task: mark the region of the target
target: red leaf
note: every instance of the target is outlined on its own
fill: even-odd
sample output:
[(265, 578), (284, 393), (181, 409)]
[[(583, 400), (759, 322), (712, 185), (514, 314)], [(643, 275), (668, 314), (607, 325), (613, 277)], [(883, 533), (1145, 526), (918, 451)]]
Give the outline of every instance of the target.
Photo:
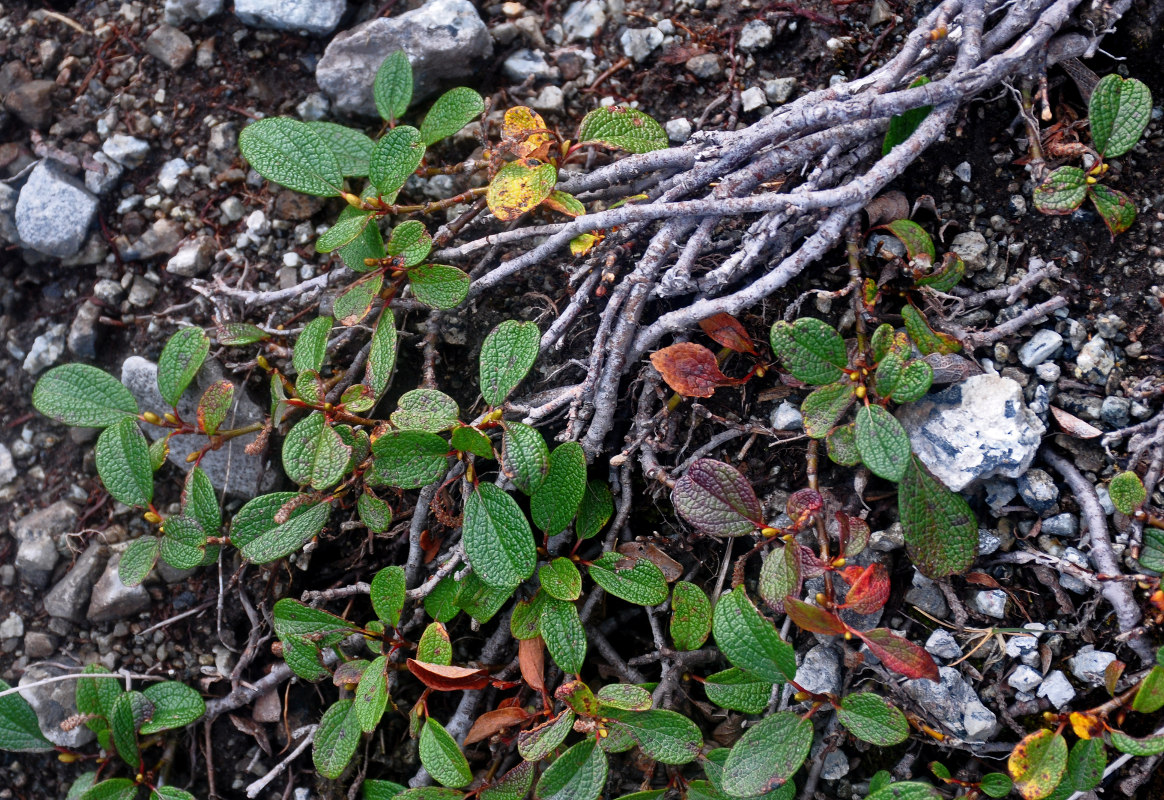
[(712, 339), (719, 344), (736, 352), (757, 355), (752, 341), (741, 323), (732, 316), (726, 313), (718, 313), (698, 323), (702, 330)]
[(845, 580), (850, 586), (845, 606), (860, 614), (870, 614), (882, 608), (888, 600), (890, 589), (890, 579), (886, 568), (881, 564), (875, 563), (863, 568), (856, 566), (846, 568), (842, 574)]
[(801, 628), (810, 632), (831, 635), (842, 635), (848, 631), (847, 627), (841, 619), (831, 612), (816, 606), (801, 601), (791, 596), (786, 596), (783, 601), (785, 612), (791, 620)]
[(670, 388), (681, 396), (706, 398), (712, 396), (716, 388), (741, 384), (743, 379), (728, 378), (720, 369), (714, 353), (704, 346), (688, 342), (682, 342), (671, 345), (651, 354), (650, 359), (655, 368), (659, 371)]
[(801, 581), (822, 575), (825, 571), (825, 564), (812, 549), (794, 541), (786, 546), (792, 548), (791, 555)]
[(490, 682), (489, 675), (484, 669), (450, 666), (420, 662), (410, 658), (406, 661), (409, 671), (428, 687), (437, 691), (475, 690), (485, 688)]
[(887, 667), (909, 678), (924, 678), (937, 682), (940, 676), (936, 665), (929, 654), (919, 646), (886, 629), (880, 628), (864, 632), (854, 630), (853, 633), (862, 639), (874, 655)]
[(466, 736), (463, 744), (467, 746), (477, 742), (485, 740), (505, 729), (523, 723), (532, 716), (524, 709), (519, 707), (505, 707), (486, 712), (476, 719)]
[(816, 491), (812, 489), (802, 489), (793, 493), (786, 502), (786, 513), (796, 524), (797, 528), (803, 527), (807, 522), (818, 515), (822, 509), (824, 504), (823, 497)]
[(531, 688), (544, 693), (546, 689), (544, 681), (544, 645), (541, 636), (536, 636), (530, 639), (518, 640), (518, 655), (519, 665), (522, 677)]

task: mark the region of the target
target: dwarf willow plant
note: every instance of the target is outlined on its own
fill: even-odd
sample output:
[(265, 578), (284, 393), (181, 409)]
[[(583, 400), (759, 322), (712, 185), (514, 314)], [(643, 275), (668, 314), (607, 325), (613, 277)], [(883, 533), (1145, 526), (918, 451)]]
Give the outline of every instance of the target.
[(1152, 104), (1151, 93), (1147, 86), (1137, 79), (1125, 79), (1111, 73), (1100, 80), (1093, 90), (1089, 103), (1088, 117), (1093, 148), (1081, 147), (1077, 155), (1090, 155), (1094, 162), (1088, 169), (1072, 166), (1059, 166), (1034, 190), (1034, 204), (1042, 213), (1055, 215), (1071, 213), (1080, 207), (1086, 199), (1090, 198), (1113, 237), (1125, 231), (1133, 224), (1136, 214), (1135, 203), (1127, 194), (1099, 183), (1099, 179), (1110, 169), (1107, 159), (1119, 157), (1127, 152), (1139, 141), (1150, 119)]

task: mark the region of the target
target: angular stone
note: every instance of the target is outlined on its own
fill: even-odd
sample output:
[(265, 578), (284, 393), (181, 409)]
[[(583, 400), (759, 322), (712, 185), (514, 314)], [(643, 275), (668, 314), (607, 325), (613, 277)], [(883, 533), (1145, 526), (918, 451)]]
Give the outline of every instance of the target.
[(67, 341), (68, 351), (77, 357), (90, 360), (96, 358), (96, 348), (98, 337), (97, 323), (101, 313), (101, 308), (94, 303), (85, 300), (79, 305), (76, 314), (68, 332)]
[(1054, 356), (1061, 347), (1063, 342), (1063, 337), (1057, 332), (1051, 329), (1040, 329), (1019, 349), (1019, 359), (1022, 364), (1029, 369), (1033, 369)]
[(124, 134), (113, 134), (102, 143), (102, 151), (111, 159), (126, 168), (133, 169), (141, 165), (149, 154), (151, 149), (149, 142)]
[(24, 636), (24, 623), (23, 618), (13, 611), (10, 611), (7, 617), (0, 621), (0, 641), (11, 639), (20, 638)]
[(903, 408), (897, 415), (910, 437), (913, 452), (950, 490), (959, 491), (978, 480), (1000, 475), (1015, 478), (1027, 471), (1037, 452), (1045, 427), (1038, 417), (1026, 407), (1020, 384), (1008, 378), (984, 374), (975, 376)]
[(166, 270), (172, 274), (190, 278), (200, 276), (208, 270), (213, 259), (216, 247), (213, 237), (200, 237), (181, 246), (176, 253), (167, 263)]
[(623, 30), (619, 40), (624, 54), (638, 63), (645, 61), (652, 51), (662, 44), (665, 35), (657, 28), (652, 26), (644, 28), (628, 28)]
[(987, 616), (999, 619), (1005, 618), (1005, 610), (1007, 598), (1006, 592), (1000, 589), (981, 591), (973, 597), (973, 604), (979, 612)]
[(173, 194), (178, 187), (178, 179), (190, 173), (190, 165), (185, 159), (175, 158), (166, 162), (159, 171), (158, 178), (159, 187), (167, 194)]
[(335, 29), (347, 8), (347, 0), (236, 0), (234, 7), (235, 15), (247, 26), (301, 32), (311, 35), (327, 35)]
[(974, 272), (983, 270), (988, 268), (988, 256), (989, 248), (984, 235), (974, 230), (956, 235), (951, 243), (951, 250), (959, 255), (964, 261), (967, 272)]
[(78, 515), (76, 508), (66, 501), (60, 500), (45, 508), (35, 511), (17, 521), (12, 527), (12, 535), (17, 540), (18, 546), (15, 562), (16, 569), (28, 584), (41, 588), (47, 585), (49, 577), (59, 558), (55, 541), (61, 534), (73, 532)]
[(1075, 656), (1067, 660), (1073, 675), (1080, 680), (1097, 687), (1105, 684), (1104, 672), (1111, 663), (1116, 660), (1116, 656), (1112, 653), (1094, 650), (1092, 646), (1088, 645), (1081, 648)]
[(321, 89), (330, 97), (336, 112), (378, 116), (371, 90), (375, 74), (384, 58), (397, 49), (404, 49), (412, 66), (414, 83), (413, 99), (414, 103), (436, 92), (442, 83), (470, 76), (484, 60), (492, 56), (492, 40), (484, 23), (470, 0), (431, 0), (422, 7), (391, 18), (375, 18), (335, 36), (317, 65), (316, 78)]
[(750, 87), (741, 93), (741, 99), (742, 109), (745, 113), (753, 111), (760, 108), (765, 105), (766, 97), (762, 89), (758, 87)]
[(1019, 665), (1008, 678), (1008, 684), (1017, 691), (1030, 692), (1042, 682), (1043, 678), (1041, 674), (1036, 670), (1026, 665)]
[(933, 581), (915, 570), (912, 580), (912, 586), (907, 592), (904, 598), (906, 602), (939, 619), (945, 619), (949, 614), (949, 608), (941, 591)]
[(603, 0), (575, 0), (568, 8), (562, 18), (562, 27), (568, 41), (584, 41), (593, 38), (603, 26), (606, 20)]
[(531, 76), (536, 80), (552, 80), (559, 74), (559, 70), (549, 64), (543, 51), (524, 48), (516, 51), (506, 58), (502, 65), (503, 72), (509, 80), (519, 83)]
[(1037, 691), (1037, 696), (1046, 698), (1056, 709), (1061, 709), (1075, 697), (1076, 693), (1070, 682), (1061, 670), (1054, 670), (1044, 678)]
[(1082, 347), (1076, 360), (1076, 372), (1077, 376), (1094, 384), (1099, 385), (1104, 384), (1115, 365), (1114, 357), (1105, 339), (1100, 336), (1095, 336)]
[(773, 42), (773, 33), (770, 27), (764, 22), (760, 20), (751, 20), (744, 25), (740, 32), (738, 47), (743, 50), (750, 52), (768, 47)]
[(1033, 468), (1017, 478), (1017, 489), (1027, 506), (1040, 515), (1052, 509), (1058, 501), (1060, 493), (1059, 489), (1051, 475), (1044, 470), (1037, 468)]
[(165, 0), (164, 18), (166, 22), (172, 25), (178, 25), (185, 21), (190, 20), (197, 22), (201, 22), (222, 11), (223, 5), (223, 0)]
[(125, 585), (119, 577), (118, 568), (124, 548), (119, 547), (109, 560), (99, 579), (93, 587), (86, 619), (93, 623), (101, 623), (122, 620), (140, 613), (150, 607), (151, 599), (145, 588), (141, 585), (130, 587)]
[(4, 97), (4, 106), (30, 128), (41, 130), (48, 128), (52, 120), (52, 91), (55, 87), (55, 82), (47, 80), (30, 80), (19, 85)]
[(43, 735), (56, 745), (70, 749), (79, 749), (95, 739), (95, 735), (86, 725), (78, 725), (69, 731), (64, 731), (59, 727), (63, 721), (77, 714), (75, 699), (75, 682), (70, 680), (32, 685), (44, 680), (79, 671), (79, 667), (70, 668), (55, 664), (32, 664), (24, 673), (19, 682), (21, 696), (30, 704), (35, 712)]
[[(244, 448), (256, 438), (258, 434), (248, 434), (233, 439), (221, 449), (208, 452), (200, 465), (218, 491), (226, 487), (227, 494), (248, 499), (259, 495), (264, 470), (262, 456), (247, 455)], [(133, 355), (122, 364), (121, 379), (135, 397), (142, 412), (151, 411), (160, 415), (170, 410), (157, 389), (157, 364)], [(183, 419), (195, 419), (198, 399), (209, 385), (225, 377), (220, 364), (208, 359), (189, 389), (184, 393), (178, 407)], [(243, 388), (236, 385), (235, 400), (224, 427), (241, 427), (264, 420), (266, 415)], [(169, 461), (185, 472), (189, 467), (186, 457), (204, 444), (204, 439), (196, 435), (171, 438)], [(164, 429), (147, 426), (146, 433), (154, 439), (161, 438), (165, 433)]]
[(708, 79), (718, 76), (722, 71), (722, 61), (719, 55), (709, 53), (692, 57), (686, 61), (685, 65), (686, 69), (696, 77), (702, 79)]
[(962, 648), (954, 637), (945, 628), (938, 628), (931, 634), (924, 647), (931, 655), (949, 661), (961, 658), (963, 654)]
[(693, 126), (690, 120), (684, 117), (681, 117), (670, 120), (664, 124), (664, 128), (670, 141), (679, 144), (686, 142), (691, 135)]
[(93, 157), (92, 161), (98, 165), (99, 169), (86, 169), (85, 176), (85, 186), (91, 192), (99, 196), (103, 196), (116, 186), (124, 170), (122, 166), (116, 162), (103, 151), (98, 151)]
[(809, 692), (824, 693), (835, 693), (840, 691), (842, 678), (840, 654), (832, 644), (818, 644), (808, 651), (797, 671), (797, 682)]
[(107, 549), (103, 544), (95, 542), (88, 547), (65, 576), (44, 596), (44, 610), (52, 617), (78, 622), (83, 620), (93, 587), (101, 574), (107, 559)]
[(904, 691), (933, 718), (955, 735), (968, 741), (987, 741), (1000, 729), (995, 715), (983, 705), (973, 689), (956, 669), (949, 667), (939, 667), (940, 681), (934, 682), (927, 679), (910, 679), (902, 685)]
[(98, 207), (97, 199), (53, 162), (47, 159), (42, 161), (33, 169), (20, 193), (15, 210), (15, 222), (18, 235), (23, 245), (46, 255), (64, 258), (74, 255), (81, 249)]
[(122, 258), (138, 260), (146, 260), (161, 255), (170, 254), (176, 249), (184, 234), (184, 229), (181, 223), (172, 219), (164, 218), (156, 221), (138, 240), (122, 251)]
[(13, 459), (12, 455), (8, 447), (0, 442), (0, 487), (5, 487), (15, 481), (18, 475)]
[(63, 353), (66, 343), (66, 327), (64, 323), (58, 323), (35, 339), (26, 356), (22, 366), (25, 371), (34, 377), (56, 363)]
[(160, 62), (164, 64), (172, 70), (178, 70), (185, 66), (194, 55), (194, 46), (190, 37), (178, 29), (168, 24), (162, 24), (147, 37), (144, 45), (147, 52)]

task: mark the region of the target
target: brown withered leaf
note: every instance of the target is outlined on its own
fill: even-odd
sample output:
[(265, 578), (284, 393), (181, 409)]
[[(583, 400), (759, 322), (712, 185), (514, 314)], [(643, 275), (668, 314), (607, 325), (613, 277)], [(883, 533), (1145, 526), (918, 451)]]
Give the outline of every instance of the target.
[(653, 543), (640, 541), (622, 543), (617, 549), (619, 553), (636, 559), (645, 559), (656, 565), (662, 571), (667, 582), (672, 583), (680, 579), (683, 574), (682, 565)]
[(743, 326), (736, 318), (726, 313), (721, 312), (699, 322), (701, 328), (709, 337), (722, 346), (739, 353), (757, 354), (753, 343)]
[(869, 227), (909, 217), (909, 204), (905, 194), (898, 190), (890, 190), (876, 197), (865, 206), (865, 210), (869, 218)]
[(964, 577), (970, 583), (994, 589), (1000, 588), (1001, 584), (994, 578), (986, 573), (974, 571), (966, 573)]
[(1052, 415), (1061, 429), (1070, 436), (1081, 439), (1091, 439), (1101, 436), (1103, 431), (1075, 416), (1052, 405), (1050, 409)]
[(466, 735), (463, 744), (467, 746), (487, 739), (507, 728), (521, 724), (532, 716), (524, 709), (519, 707), (503, 707), (486, 712), (477, 718)]
[(522, 677), (531, 688), (544, 693), (546, 689), (544, 681), (544, 642), (540, 636), (536, 636), (530, 639), (519, 640), (518, 658)]
[(229, 713), (229, 717), (233, 725), (242, 733), (252, 736), (260, 748), (267, 756), (271, 756), (273, 752), (266, 732), (263, 725), (249, 718), (241, 717)]
[(680, 342), (651, 353), (650, 360), (670, 388), (681, 396), (707, 398), (712, 396), (716, 388), (741, 384), (743, 380), (730, 378), (723, 374), (712, 351), (703, 345), (687, 342)]
[(420, 662), (410, 658), (406, 662), (410, 672), (429, 688), (438, 691), (472, 690), (485, 688), (491, 682), (487, 670), (455, 666), (449, 666)]

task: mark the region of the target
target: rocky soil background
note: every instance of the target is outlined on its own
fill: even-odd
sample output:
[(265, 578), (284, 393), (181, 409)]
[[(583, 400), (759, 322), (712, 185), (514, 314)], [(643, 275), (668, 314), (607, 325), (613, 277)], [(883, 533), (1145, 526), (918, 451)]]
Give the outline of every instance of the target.
[[(238, 156), (237, 134), (250, 120), (276, 114), (370, 124), (361, 92), (383, 54), (400, 45), (410, 54), (422, 93), (467, 83), (493, 99), (493, 109), (527, 103), (568, 135), (585, 112), (604, 102), (630, 102), (658, 118), (676, 145), (698, 131), (746, 125), (801, 94), (862, 73), (891, 53), (922, 10), (894, 0), (793, 4), (740, 0), (594, 0), (505, 3), (301, 0), (31, 3), (9, 0), (0, 11), (0, 369), (0, 678), (25, 684), (91, 663), (189, 682), (209, 696), (224, 696), (239, 679), (257, 680), (276, 659), (244, 649), (253, 628), (215, 571), (167, 572), (132, 590), (117, 579), (119, 553), (148, 526), (104, 493), (92, 464), (93, 431), (59, 428), (34, 413), (28, 400), (36, 377), (55, 363), (86, 360), (123, 377), (145, 409), (164, 410), (153, 383), (160, 346), (178, 326), (244, 320), (293, 331), (307, 314), (326, 313), (341, 271), (312, 245), (338, 207), (267, 184)], [(1107, 44), (1123, 59), (1093, 65), (1144, 79), (1157, 99), (1147, 134), (1110, 182), (1136, 196), (1141, 214), (1133, 229), (1113, 242), (1090, 210), (1052, 219), (1033, 212), (1012, 98), (983, 98), (964, 108), (956, 125), (896, 186), (912, 203), (928, 195), (946, 246), (963, 256), (969, 272), (960, 326), (990, 330), (1053, 295), (1068, 301), (1047, 318), (979, 347), (959, 364), (965, 379), (915, 405), (904, 418), (917, 450), (947, 485), (972, 497), (981, 527), (981, 557), (974, 580), (938, 586), (903, 564), (901, 530), (885, 504), (874, 504), (874, 552), (897, 566), (887, 621), (920, 641), (943, 664), (941, 684), (912, 680), (900, 686), (900, 702), (987, 757), (1003, 757), (1030, 715), (1102, 697), (1104, 669), (1114, 660), (1135, 661), (1116, 631), (1081, 536), (1081, 507), (1053, 460), (1066, 457), (1094, 487), (1111, 526), (1114, 553), (1129, 573), (1135, 530), (1116, 514), (1104, 487), (1116, 470), (1135, 469), (1154, 487), (1164, 453), (1161, 363), (1164, 359), (1164, 85), (1158, 65), (1164, 39), (1133, 16)], [(191, 791), (235, 797), (279, 761), (290, 730), (319, 716), (319, 699), (309, 686), (275, 693), (182, 739), (175, 762)], [(484, 333), (505, 316), (541, 319), (563, 295), (560, 263), (445, 318), (442, 340), (446, 387), (454, 395), (473, 389), (463, 378)], [(716, 398), (713, 407), (786, 441), (762, 456), (757, 480), (772, 510), (804, 479), (799, 394), (749, 391)], [(230, 506), (282, 483), (278, 464), (243, 452), (245, 441), (202, 462)], [(79, 768), (0, 752), (0, 799), (61, 797)], [(351, 582), (359, 555), (341, 551), (329, 569), (307, 574), (309, 562), (249, 577), (251, 596), (269, 606), (278, 596)], [(879, 765), (876, 754), (833, 748), (823, 754), (822, 793), (851, 798)], [(631, 528), (688, 565), (703, 557), (666, 506), (648, 503)], [(55, 726), (74, 711), (70, 682), (29, 690), (48, 737), (65, 746), (83, 745), (84, 727), (65, 734)], [(804, 636), (799, 643), (811, 691), (836, 691), (842, 680), (841, 653)], [(1164, 792), (1151, 758), (1113, 777), (1110, 791), (1151, 798)], [(264, 796), (323, 797), (306, 758)], [(839, 256), (812, 269), (786, 299), (815, 284), (837, 289), (846, 279)], [(371, 771), (405, 781), (416, 769), (415, 753), (391, 748)], [(198, 381), (249, 376), (254, 366), (223, 350)], [(539, 389), (552, 387), (554, 369), (585, 350), (594, 322), (583, 319), (560, 363), (546, 366)], [(262, 418), (266, 397), (257, 378), (236, 412), (241, 423)], [(435, 200), (450, 195), (453, 179), (441, 175), (408, 188)], [(160, 474), (162, 498), (176, 501), (182, 472), (173, 468)], [(1079, 109), (1078, 95), (1053, 72), (1052, 97)], [(624, 657), (650, 649), (649, 632), (628, 634)], [(926, 758), (913, 750), (902, 769), (923, 775)], [(988, 634), (995, 627), (1034, 631), (1038, 638)], [(775, 317), (744, 320), (759, 339)], [(450, 147), (467, 156), (475, 138), (462, 134)], [(823, 298), (809, 313), (837, 314)]]

